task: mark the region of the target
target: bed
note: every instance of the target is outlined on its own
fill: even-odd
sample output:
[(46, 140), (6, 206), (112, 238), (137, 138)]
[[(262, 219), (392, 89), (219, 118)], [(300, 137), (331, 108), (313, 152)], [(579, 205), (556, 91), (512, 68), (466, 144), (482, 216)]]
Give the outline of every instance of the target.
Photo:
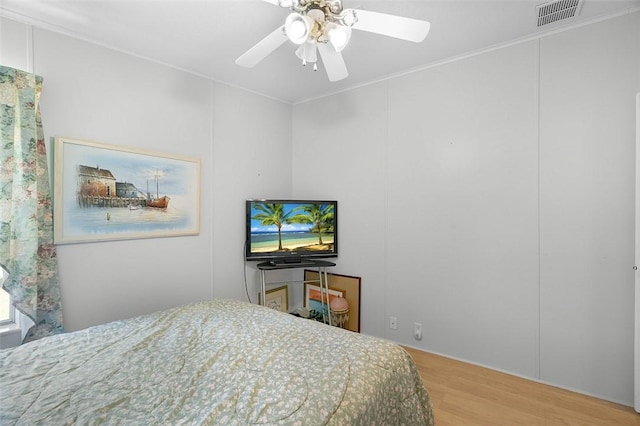
[(0, 352), (0, 424), (78, 424), (191, 425), (195, 424), (236, 425), (259, 424), (282, 425), (429, 425), (434, 423), (429, 398), (413, 361), (404, 349), (389, 342), (236, 300), (210, 300), (51, 337)]

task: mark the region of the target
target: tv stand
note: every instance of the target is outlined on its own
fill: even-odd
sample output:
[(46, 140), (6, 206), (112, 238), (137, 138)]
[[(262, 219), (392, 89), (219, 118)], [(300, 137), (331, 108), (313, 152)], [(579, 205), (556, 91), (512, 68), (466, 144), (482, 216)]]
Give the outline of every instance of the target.
[[(266, 273), (270, 271), (286, 269), (311, 268), (316, 268), (318, 272), (318, 280), (312, 281), (319, 283), (322, 304), (325, 305), (325, 296), (326, 301), (328, 320), (324, 318), (324, 308), (323, 311), (323, 319), (331, 326), (331, 312), (329, 304), (329, 295), (328, 280), (326, 268), (336, 266), (335, 263), (323, 260), (315, 260), (296, 258), (297, 261), (293, 262), (291, 258), (283, 262), (276, 262), (272, 261), (259, 263), (256, 267), (260, 270), (261, 280), (261, 289), (262, 293), (261, 304), (264, 305), (266, 301), (266, 288), (267, 284), (275, 284), (283, 282), (266, 282)], [(292, 281), (295, 282), (306, 282), (305, 281)]]

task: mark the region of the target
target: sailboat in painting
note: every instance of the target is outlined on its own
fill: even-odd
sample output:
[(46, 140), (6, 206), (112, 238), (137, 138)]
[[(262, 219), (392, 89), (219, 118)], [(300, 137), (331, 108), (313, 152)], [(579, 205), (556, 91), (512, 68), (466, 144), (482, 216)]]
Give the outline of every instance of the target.
[(162, 197), (153, 199), (148, 201), (147, 203), (147, 207), (151, 207), (158, 208), (166, 209), (168, 206), (170, 199), (167, 195)]
[(160, 197), (159, 194), (159, 182), (158, 184), (159, 173), (156, 172), (154, 176), (156, 183), (156, 197), (152, 198), (147, 188), (148, 200), (145, 206), (155, 208), (166, 209), (169, 204), (170, 199), (167, 195)]

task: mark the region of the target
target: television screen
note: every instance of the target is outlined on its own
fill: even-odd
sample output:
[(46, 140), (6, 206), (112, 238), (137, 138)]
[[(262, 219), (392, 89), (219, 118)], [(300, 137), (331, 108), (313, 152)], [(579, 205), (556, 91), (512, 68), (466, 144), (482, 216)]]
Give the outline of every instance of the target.
[(305, 258), (311, 258), (334, 257), (338, 255), (337, 234), (337, 201), (279, 200), (246, 200), (246, 243), (245, 256), (247, 260), (271, 260), (283, 262), (298, 262)]

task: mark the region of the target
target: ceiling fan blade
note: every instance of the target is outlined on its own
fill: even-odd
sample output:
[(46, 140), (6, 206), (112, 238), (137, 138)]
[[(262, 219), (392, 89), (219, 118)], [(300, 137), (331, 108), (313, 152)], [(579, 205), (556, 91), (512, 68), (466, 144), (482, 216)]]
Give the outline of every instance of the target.
[(414, 42), (420, 42), (424, 40), (430, 29), (430, 23), (426, 21), (364, 10), (353, 10), (358, 21), (351, 27), (358, 30), (366, 31)]
[(341, 53), (336, 51), (332, 46), (326, 43), (318, 43), (318, 48), (320, 55), (328, 76), (329, 80), (333, 82), (341, 80), (348, 76), (347, 68)]
[(279, 27), (251, 48), (234, 61), (238, 65), (249, 68), (253, 67), (261, 61), (267, 56), (287, 41), (288, 39), (284, 31), (284, 26)]

